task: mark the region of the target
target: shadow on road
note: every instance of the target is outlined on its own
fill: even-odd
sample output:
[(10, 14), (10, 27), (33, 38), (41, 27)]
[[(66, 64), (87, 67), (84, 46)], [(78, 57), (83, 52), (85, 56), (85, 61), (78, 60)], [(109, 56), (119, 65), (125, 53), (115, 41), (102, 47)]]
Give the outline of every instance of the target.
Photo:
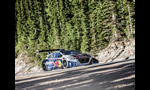
[[(51, 88), (54, 89), (58, 89), (62, 90), (64, 89), (81, 90), (100, 90), (98, 89), (105, 90), (134, 90), (135, 88), (135, 76), (134, 78), (135, 72), (135, 62), (131, 62), (115, 65), (117, 62), (114, 63), (111, 63), (103, 65), (97, 65), (85, 68), (69, 71), (54, 74), (39, 76), (24, 79), (16, 80), (14, 81), (17, 82), (24, 81), (26, 82), (16, 83), (15, 85), (15, 89), (18, 90), (26, 89), (27, 90), (33, 89), (38, 90), (43, 90)], [(31, 79), (35, 79), (31, 81), (26, 81), (24, 80), (29, 80)], [(118, 63), (122, 63), (120, 62), (118, 62)], [(126, 62), (128, 61), (123, 61)], [(103, 66), (105, 67), (102, 67)]]

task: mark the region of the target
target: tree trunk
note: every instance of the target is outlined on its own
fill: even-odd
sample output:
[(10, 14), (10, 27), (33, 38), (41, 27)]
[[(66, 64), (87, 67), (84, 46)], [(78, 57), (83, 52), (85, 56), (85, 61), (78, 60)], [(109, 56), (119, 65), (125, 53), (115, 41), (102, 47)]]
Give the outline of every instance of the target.
[(116, 40), (117, 38), (117, 33), (115, 29), (116, 29), (116, 19), (113, 11), (112, 10), (112, 14), (113, 26), (113, 39)]
[(132, 23), (131, 19), (130, 8), (129, 3), (128, 6), (128, 10), (129, 16), (130, 26), (131, 34), (130, 32), (131, 36), (133, 31), (132, 27)]

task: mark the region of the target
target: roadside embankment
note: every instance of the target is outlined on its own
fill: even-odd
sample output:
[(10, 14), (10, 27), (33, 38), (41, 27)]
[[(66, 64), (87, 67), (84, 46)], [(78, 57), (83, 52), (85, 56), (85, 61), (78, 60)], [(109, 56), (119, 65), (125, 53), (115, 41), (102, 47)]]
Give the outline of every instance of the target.
[(130, 59), (135, 58), (135, 39), (131, 39), (127, 41), (120, 41), (112, 43), (109, 44), (107, 48), (104, 49), (97, 53), (95, 58), (100, 62), (98, 63), (105, 63), (114, 61), (119, 60)]

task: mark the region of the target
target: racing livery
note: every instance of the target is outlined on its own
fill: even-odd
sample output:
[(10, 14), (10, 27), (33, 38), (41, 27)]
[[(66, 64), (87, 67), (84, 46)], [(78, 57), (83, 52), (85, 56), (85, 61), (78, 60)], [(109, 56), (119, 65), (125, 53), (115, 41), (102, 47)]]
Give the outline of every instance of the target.
[[(42, 52), (49, 52), (49, 53), (45, 59), (43, 60), (42, 65), (42, 69), (45, 71), (47, 71), (60, 68), (69, 68), (77, 66), (86, 65), (92, 64), (93, 63), (92, 56), (88, 54), (79, 52), (74, 50), (70, 50), (58, 49), (53, 49), (49, 50), (44, 50), (38, 51), (37, 49), (37, 53)], [(56, 52), (51, 52), (54, 51)]]

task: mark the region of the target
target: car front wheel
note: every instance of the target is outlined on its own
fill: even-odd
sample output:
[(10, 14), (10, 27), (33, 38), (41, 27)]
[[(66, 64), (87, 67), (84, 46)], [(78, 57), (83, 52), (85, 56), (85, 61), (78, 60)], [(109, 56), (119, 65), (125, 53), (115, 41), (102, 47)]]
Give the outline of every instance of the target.
[(63, 62), (63, 68), (68, 68), (68, 63), (65, 59)]

